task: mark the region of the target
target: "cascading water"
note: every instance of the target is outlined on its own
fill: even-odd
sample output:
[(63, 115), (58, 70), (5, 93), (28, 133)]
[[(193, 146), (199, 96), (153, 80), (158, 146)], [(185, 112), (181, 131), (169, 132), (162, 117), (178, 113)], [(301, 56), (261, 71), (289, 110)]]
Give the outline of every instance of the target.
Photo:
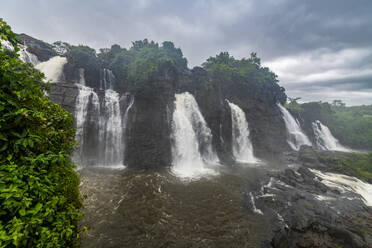
[(104, 130), (99, 141), (105, 144), (103, 160), (102, 163), (106, 166), (123, 166), (123, 129), (121, 111), (120, 112), (119, 94), (110, 89), (105, 91), (104, 102), (104, 113), (101, 117), (100, 124), (100, 130)]
[(208, 165), (212, 167), (218, 164), (219, 160), (212, 147), (212, 134), (204, 119), (194, 98), (189, 92), (178, 94), (175, 95), (175, 109), (173, 114), (172, 127), (172, 135), (173, 143), (172, 147), (173, 165), (172, 169), (175, 174), (184, 177), (197, 177), (204, 174), (215, 174), (215, 172), (212, 168), (208, 168)]
[(309, 139), (303, 132), (297, 120), (295, 120), (293, 116), (290, 114), (288, 110), (283, 107), (279, 102), (277, 105), (282, 113), (289, 136), (288, 140), (287, 141), (289, 145), (290, 145), (292, 149), (298, 151), (302, 145), (307, 145), (311, 146), (312, 145)]
[(116, 79), (112, 71), (108, 69), (104, 68), (102, 71), (102, 77), (100, 81), (100, 88), (105, 90), (108, 89), (113, 89), (113, 87), (115, 83)]
[(0, 39), (0, 42), (2, 49), (14, 50), (14, 48), (12, 44), (7, 40)]
[[(125, 144), (124, 140), (129, 111), (133, 107), (134, 99), (131, 95), (127, 104), (124, 116), (122, 116), (120, 94), (112, 89), (114, 81), (113, 73), (110, 77), (110, 71), (105, 69), (101, 79), (102, 94), (98, 94), (91, 88), (86, 86), (85, 73), (84, 69), (79, 69), (77, 84), (79, 91), (76, 102), (76, 112), (77, 140), (79, 143), (79, 148), (74, 159), (82, 166), (100, 166), (122, 168), (124, 165)], [(87, 145), (85, 140), (89, 140)]]
[[(34, 66), (40, 63), (36, 55), (33, 54), (27, 51), (27, 47), (23, 45), (18, 44), (19, 52), (18, 50), (19, 59), (25, 63), (30, 63), (34, 65)], [(2, 40), (1, 38), (0, 43), (1, 41), (1, 47), (5, 49), (12, 50), (13, 52), (14, 48), (13, 46), (9, 41), (5, 40)]]
[(81, 85), (85, 86), (86, 85), (85, 78), (85, 72), (84, 68), (79, 68), (78, 71), (79, 75), (78, 84)]
[(339, 192), (343, 193), (348, 191), (352, 191), (360, 195), (367, 206), (372, 206), (372, 184), (364, 182), (357, 178), (345, 175), (334, 173), (325, 173), (314, 169), (310, 169), (314, 174), (322, 179), (322, 183), (331, 188), (336, 188)]
[[(128, 127), (129, 113), (132, 108), (132, 107), (134, 103), (134, 96), (130, 95), (127, 95), (126, 98), (129, 98), (128, 104), (125, 111), (123, 119), (123, 135), (126, 136), (126, 134)], [(123, 142), (123, 147), (122, 151), (124, 155), (125, 154), (126, 148), (126, 144), (127, 143)]]
[(33, 54), (27, 51), (27, 47), (26, 46), (22, 46), (20, 45), (19, 47), (20, 49), (18, 53), (19, 54), (19, 58), (25, 63), (30, 63), (35, 66), (39, 64), (40, 63), (36, 55)]
[(93, 111), (99, 112), (100, 108), (99, 99), (97, 95), (92, 88), (82, 85), (78, 85), (79, 92), (78, 93), (75, 105), (76, 134), (76, 139), (80, 145), (74, 155), (74, 160), (80, 165), (86, 165), (87, 161), (84, 155), (84, 148), (85, 126), (88, 112), (88, 108), (90, 101), (93, 107)]
[(351, 152), (351, 150), (341, 145), (339, 141), (333, 136), (328, 127), (324, 125), (318, 120), (312, 123), (312, 124), (315, 136), (315, 139), (317, 147), (323, 150), (330, 150), (346, 152)]
[(232, 148), (233, 154), (237, 162), (246, 163), (253, 163), (258, 162), (258, 159), (254, 157), (253, 151), (253, 147), (251, 142), (249, 138), (250, 137), (250, 133), (247, 120), (245, 114), (242, 109), (238, 106), (226, 100), (229, 105), (231, 110), (232, 128)]
[(59, 81), (63, 73), (63, 68), (66, 63), (67, 63), (67, 59), (65, 57), (55, 56), (48, 60), (49, 61), (42, 62), (36, 65), (35, 68), (41, 70), (39, 71), (43, 72), (46, 77), (47, 81), (57, 82)]

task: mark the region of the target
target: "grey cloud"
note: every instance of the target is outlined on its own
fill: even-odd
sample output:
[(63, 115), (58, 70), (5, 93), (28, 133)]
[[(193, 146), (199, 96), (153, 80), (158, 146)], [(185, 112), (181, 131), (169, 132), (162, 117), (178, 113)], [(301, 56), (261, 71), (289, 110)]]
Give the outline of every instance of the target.
[[(192, 0), (188, 1), (174, 0), (84, 0), (80, 1), (66, 0), (3, 0), (0, 14), (13, 28), (16, 32), (24, 32), (43, 40), (50, 42), (61, 40), (74, 44), (86, 44), (95, 48), (109, 47), (113, 42), (128, 47), (132, 41), (147, 38), (160, 42), (170, 40), (180, 47), (192, 66), (201, 64), (205, 59), (221, 51), (230, 51), (232, 55), (239, 58), (249, 56), (250, 52), (256, 51), (265, 63), (269, 64), (275, 61), (280, 64), (287, 59), (300, 60), (309, 57), (309, 62), (305, 65), (298, 64), (292, 71), (274, 68), (289, 93), (307, 94), (309, 99), (315, 100), (320, 96), (321, 90), (316, 94), (308, 95), (308, 88), (313, 83), (313, 87), (322, 87), (320, 83), (332, 81), (333, 86), (326, 91), (336, 89), (338, 84), (343, 85), (347, 80), (349, 85), (367, 85), (372, 76), (367, 73), (372, 67), (371, 45), (372, 41), (372, 0), (314, 0), (310, 1), (290, 0), (233, 0), (229, 1), (219, 0)], [(312, 83), (312, 75), (328, 75), (337, 74), (337, 78), (322, 80), (316, 77)], [(362, 51), (350, 60), (342, 51)], [(366, 78), (363, 84), (357, 83), (359, 73)], [(285, 73), (292, 74), (291, 79), (285, 77)], [(334, 63), (343, 59), (342, 63)]]

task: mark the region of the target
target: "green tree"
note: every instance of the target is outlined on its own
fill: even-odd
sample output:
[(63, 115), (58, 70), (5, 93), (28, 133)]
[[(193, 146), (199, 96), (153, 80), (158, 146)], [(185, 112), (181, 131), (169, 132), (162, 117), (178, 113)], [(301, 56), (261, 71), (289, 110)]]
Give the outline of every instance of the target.
[(11, 51), (0, 47), (0, 190), (0, 247), (76, 247), (79, 235), (77, 223), (81, 215), (80, 211), (81, 203), (78, 189), (79, 179), (73, 168), (70, 158), (71, 149), (75, 146), (73, 122), (72, 115), (58, 105), (51, 102), (49, 98), (42, 92), (49, 87), (43, 81), (44, 75), (29, 64), (24, 64), (18, 59), (16, 37), (8, 25), (4, 22), (0, 22), (0, 29), (1, 39), (11, 43), (15, 49)]

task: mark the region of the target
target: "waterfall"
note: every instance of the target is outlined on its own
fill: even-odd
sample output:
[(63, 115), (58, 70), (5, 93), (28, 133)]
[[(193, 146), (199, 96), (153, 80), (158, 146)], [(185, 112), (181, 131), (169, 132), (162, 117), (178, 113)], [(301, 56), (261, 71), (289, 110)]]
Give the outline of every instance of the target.
[(85, 72), (84, 68), (79, 68), (78, 71), (79, 75), (78, 84), (85, 86), (86, 85), (85, 78)]
[(24, 63), (30, 63), (35, 66), (39, 64), (40, 63), (36, 55), (33, 54), (27, 51), (27, 47), (25, 46), (19, 45), (20, 50), (18, 51), (19, 57)]
[(203, 174), (215, 174), (215, 171), (207, 166), (216, 165), (219, 161), (217, 156), (214, 152), (212, 146), (212, 134), (204, 119), (194, 98), (189, 92), (178, 94), (175, 95), (175, 109), (173, 114), (172, 127), (172, 135), (173, 143), (172, 147), (173, 167), (173, 173), (182, 177), (197, 177)]
[(298, 151), (302, 145), (307, 145), (311, 146), (312, 145), (309, 139), (303, 132), (297, 120), (295, 120), (293, 116), (290, 114), (288, 110), (283, 107), (279, 102), (277, 105), (282, 113), (285, 123), (289, 137), (287, 141), (289, 145), (290, 145), (292, 149)]
[(12, 50), (13, 52), (14, 48), (13, 46), (8, 40), (4, 40), (0, 38), (0, 40), (1, 48), (4, 49)]
[(63, 68), (66, 63), (67, 63), (67, 59), (65, 57), (55, 56), (48, 60), (49, 61), (42, 62), (36, 65), (35, 68), (41, 70), (39, 71), (43, 72), (46, 77), (47, 81), (57, 82), (59, 81), (63, 73)]
[(312, 124), (315, 136), (315, 139), (317, 147), (323, 150), (330, 150), (346, 152), (351, 152), (351, 150), (341, 145), (339, 141), (333, 136), (328, 127), (324, 125), (318, 120), (312, 123)]
[(100, 108), (98, 95), (94, 91), (92, 88), (82, 85), (78, 85), (78, 89), (79, 89), (76, 101), (75, 108), (76, 132), (76, 139), (79, 144), (78, 150), (74, 153), (74, 160), (80, 164), (78, 165), (85, 165), (86, 161), (84, 154), (84, 147), (85, 127), (88, 111), (89, 103), (91, 102), (93, 107), (93, 111), (98, 112)]
[[(27, 46), (22, 45), (18, 44), (18, 48), (21, 49), (18, 51), (19, 59), (25, 63), (30, 63), (34, 65), (34, 66), (40, 63), (36, 55), (33, 54), (27, 51)], [(4, 49), (12, 50), (13, 52), (14, 48), (13, 45), (7, 40), (0, 39), (1, 47)]]
[(108, 69), (104, 68), (101, 75), (100, 86), (100, 88), (104, 90), (109, 89), (113, 89), (113, 88), (115, 84), (116, 79), (112, 71)]
[(236, 160), (236, 161), (244, 163), (254, 163), (258, 161), (254, 156), (253, 151), (253, 147), (251, 142), (249, 138), (250, 137), (250, 133), (247, 120), (245, 114), (242, 109), (238, 106), (226, 100), (229, 105), (231, 110), (232, 128), (232, 148), (233, 154)]
[[(134, 103), (134, 96), (128, 95), (130, 99), (127, 107), (124, 114), (123, 121), (123, 133), (125, 137), (127, 133), (126, 133), (128, 125), (129, 115), (130, 110), (131, 110)], [(125, 154), (126, 148), (126, 144), (127, 143), (123, 142), (123, 154)]]
[[(82, 166), (94, 166), (117, 167), (122, 168), (124, 164), (125, 144), (124, 140), (128, 117), (129, 112), (133, 105), (134, 101), (134, 97), (130, 96), (123, 116), (121, 111), (120, 94), (112, 89), (103, 90), (99, 95), (91, 88), (86, 86), (85, 73), (84, 69), (80, 68), (78, 74), (77, 86), (79, 91), (76, 102), (76, 109), (75, 113), (77, 132), (76, 136), (79, 143), (79, 148), (75, 155), (75, 160)], [(114, 81), (111, 76), (107, 75), (106, 81), (110, 78), (110, 83)], [(108, 87), (107, 81), (104, 87)]]
[(104, 154), (102, 163), (106, 166), (123, 166), (123, 130), (122, 119), (119, 100), (120, 98), (118, 93), (110, 89), (105, 91), (104, 100), (104, 114), (100, 118), (100, 137), (99, 142), (104, 144)]

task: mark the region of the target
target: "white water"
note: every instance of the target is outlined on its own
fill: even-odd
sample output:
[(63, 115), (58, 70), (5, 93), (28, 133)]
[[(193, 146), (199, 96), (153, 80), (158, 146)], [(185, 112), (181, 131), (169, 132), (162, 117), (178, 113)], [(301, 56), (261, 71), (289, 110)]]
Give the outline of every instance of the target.
[(328, 127), (324, 125), (318, 120), (312, 123), (316, 141), (316, 144), (320, 149), (325, 150), (330, 150), (346, 152), (351, 152), (351, 149), (349, 149), (340, 144), (340, 142), (333, 136)]
[[(126, 136), (127, 126), (128, 128), (129, 113), (133, 106), (134, 102), (134, 96), (129, 95), (128, 97), (130, 97), (129, 103), (125, 111), (123, 119), (123, 132), (124, 136)], [(125, 154), (126, 148), (126, 144), (124, 140), (123, 145), (123, 149), (122, 153)]]
[(303, 132), (297, 120), (295, 120), (293, 116), (290, 114), (288, 110), (284, 108), (281, 104), (277, 103), (278, 106), (283, 115), (283, 116), (289, 137), (287, 141), (291, 148), (298, 151), (302, 145), (307, 145), (311, 146), (312, 145), (309, 139)]
[[(104, 91), (99, 97), (95, 91), (91, 88), (86, 86), (85, 72), (82, 68), (78, 70), (78, 77), (77, 84), (79, 91), (76, 102), (76, 112), (77, 140), (79, 143), (79, 148), (75, 157), (80, 166), (87, 166), (92, 165), (99, 166), (103, 166), (107, 168), (124, 168), (124, 164), (125, 144), (124, 139), (128, 118), (128, 114), (134, 103), (134, 98), (130, 96), (129, 102), (123, 117), (120, 107), (120, 95), (115, 90), (110, 89), (113, 81), (113, 74), (105, 70), (104, 77), (101, 81)], [(90, 144), (84, 144), (84, 139), (87, 138), (95, 143)], [(87, 132), (86, 126), (92, 127), (89, 130), (96, 130), (97, 133)], [(94, 128), (94, 122), (98, 123)], [(89, 124), (85, 123), (89, 120)], [(88, 107), (89, 109), (89, 117), (88, 114)]]
[(49, 61), (42, 62), (36, 65), (35, 68), (40, 70), (40, 71), (44, 73), (45, 76), (48, 81), (57, 82), (59, 81), (63, 73), (63, 68), (66, 63), (67, 63), (67, 59), (65, 57), (55, 56), (48, 60)]
[(253, 195), (251, 192), (249, 193), (252, 206), (252, 209), (254, 213), (258, 214), (263, 215), (263, 213), (259, 208), (258, 210), (255, 204), (255, 200)]
[(233, 154), (236, 160), (237, 161), (243, 163), (253, 163), (258, 162), (258, 159), (254, 156), (253, 152), (253, 148), (252, 144), (250, 140), (250, 134), (247, 120), (245, 114), (242, 109), (238, 106), (232, 103), (227, 100), (231, 110), (232, 126), (232, 148)]
[(119, 100), (120, 98), (118, 93), (112, 90), (106, 90), (104, 100), (104, 107), (105, 115), (101, 117), (101, 121), (100, 130), (104, 130), (104, 140), (99, 140), (99, 142), (104, 142), (105, 145), (104, 160), (103, 162), (106, 167), (106, 165), (123, 166), (123, 129), (121, 113), (120, 108), (120, 104)]
[(100, 88), (105, 90), (108, 89), (113, 89), (113, 87), (115, 83), (116, 79), (112, 71), (108, 69), (104, 68), (102, 72), (103, 75), (102, 76), (100, 84)]
[[(63, 66), (67, 63), (67, 59), (64, 57), (56, 56), (51, 58), (47, 61), (43, 62), (40, 62), (37, 57), (37, 56), (27, 51), (27, 46), (21, 45), (17, 45), (20, 49), (18, 52), (20, 60), (24, 62), (25, 63), (30, 63), (35, 66), (35, 68), (39, 70), (45, 74), (47, 80), (50, 81), (49, 80), (53, 82), (58, 82), (62, 74), (63, 70)], [(7, 49), (12, 50), (14, 49), (12, 45), (9, 41), (1, 40), (1, 44), (3, 48)]]
[(12, 44), (7, 40), (4, 40), (0, 38), (0, 41), (2, 49), (14, 50), (14, 48)]
[[(213, 152), (212, 143), (212, 134), (204, 119), (194, 98), (189, 92), (178, 94), (175, 95), (175, 109), (173, 114), (172, 127), (172, 136), (174, 144), (172, 146), (173, 167), (172, 168), (173, 172), (178, 176), (192, 178), (199, 177), (205, 174), (213, 174), (217, 173), (212, 169), (219, 161), (216, 154)], [(201, 146), (205, 149), (202, 151)]]
[(19, 45), (20, 50), (18, 51), (19, 57), (24, 63), (30, 63), (35, 66), (39, 64), (40, 62), (37, 57), (37, 56), (31, 53), (26, 50), (28, 48), (25, 46)]
[[(34, 66), (40, 63), (36, 55), (35, 55), (31, 53), (26, 50), (27, 48), (26, 46), (22, 45), (19, 44), (18, 47), (20, 50), (18, 51), (19, 57), (19, 59), (25, 63), (30, 63), (34, 65)], [(1, 42), (1, 46), (3, 49), (14, 50), (14, 48), (13, 46), (9, 41), (1, 39), (0, 42)]]
[(83, 158), (84, 158), (83, 154), (85, 129), (85, 124), (88, 111), (88, 106), (91, 101), (95, 111), (99, 112), (99, 99), (97, 95), (92, 88), (82, 85), (78, 85), (79, 91), (77, 97), (75, 106), (76, 134), (76, 139), (79, 144), (78, 150), (74, 153), (74, 160), (81, 165), (84, 163)]
[(324, 173), (318, 170), (310, 169), (315, 175), (324, 180), (320, 181), (331, 188), (336, 188), (343, 193), (347, 191), (351, 191), (356, 193), (362, 196), (362, 200), (366, 203), (367, 206), (372, 206), (372, 184), (369, 184), (358, 179), (357, 178), (335, 173)]
[(85, 72), (84, 68), (80, 68), (78, 69), (79, 77), (78, 84), (85, 86), (86, 85), (85, 76)]

